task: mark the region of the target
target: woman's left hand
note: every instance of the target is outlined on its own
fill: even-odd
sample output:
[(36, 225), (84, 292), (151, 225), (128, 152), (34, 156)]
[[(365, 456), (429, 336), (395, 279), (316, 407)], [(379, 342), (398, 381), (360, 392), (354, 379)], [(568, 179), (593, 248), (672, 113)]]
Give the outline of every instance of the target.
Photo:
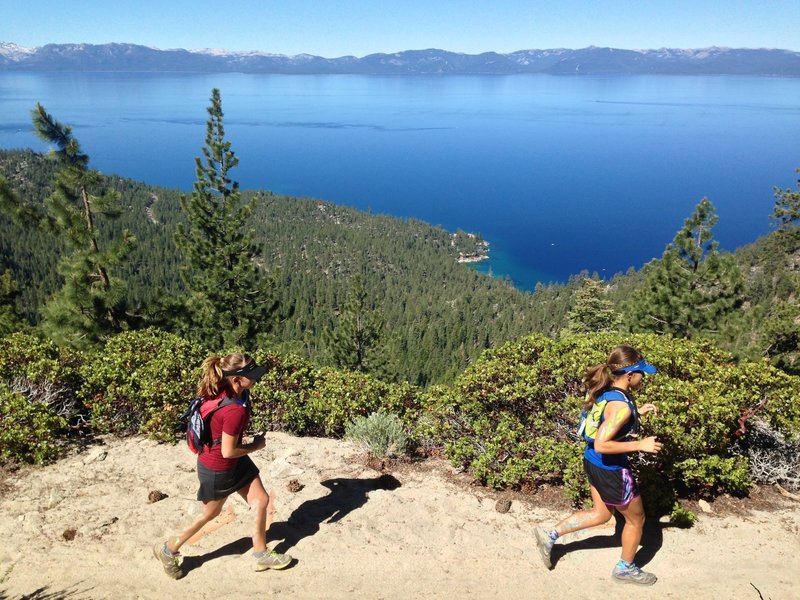
[(652, 403), (647, 403), (640, 407), (638, 411), (640, 415), (645, 415), (651, 412), (657, 415), (658, 411), (656, 406)]

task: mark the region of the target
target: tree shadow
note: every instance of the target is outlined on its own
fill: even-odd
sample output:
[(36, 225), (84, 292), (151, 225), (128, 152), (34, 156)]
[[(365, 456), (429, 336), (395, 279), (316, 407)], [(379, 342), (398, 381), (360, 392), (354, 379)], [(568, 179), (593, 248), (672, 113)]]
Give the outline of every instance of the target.
[(73, 598), (82, 598), (87, 599), (92, 597), (89, 595), (89, 590), (72, 589), (56, 590), (51, 590), (51, 586), (43, 586), (30, 593), (14, 597), (7, 596), (4, 591), (0, 591), (0, 600), (65, 600)]
[(276, 552), (285, 553), (302, 539), (316, 534), (323, 522), (332, 523), (339, 521), (353, 511), (364, 505), (368, 499), (368, 492), (378, 490), (394, 490), (401, 486), (400, 482), (389, 473), (372, 479), (342, 478), (329, 479), (320, 483), (329, 489), (330, 493), (322, 497), (303, 502), (284, 522), (273, 523), (269, 531), (269, 539), (282, 540), (275, 547)]
[[(610, 535), (597, 535), (584, 539), (564, 544), (556, 544), (553, 548), (551, 554), (551, 561), (554, 568), (558, 560), (567, 554), (575, 551), (621, 547), (621, 534), (625, 521), (623, 515), (614, 512), (615, 526), (614, 533)], [(634, 562), (641, 568), (651, 562), (663, 545), (663, 529), (676, 526), (670, 523), (661, 523), (655, 518), (648, 518), (645, 523), (640, 547), (635, 556)]]

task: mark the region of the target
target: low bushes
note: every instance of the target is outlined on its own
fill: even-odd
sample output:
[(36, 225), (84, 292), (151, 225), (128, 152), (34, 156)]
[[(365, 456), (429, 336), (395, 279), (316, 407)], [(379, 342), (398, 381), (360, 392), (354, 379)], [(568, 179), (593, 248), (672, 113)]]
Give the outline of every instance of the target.
[(13, 462), (20, 461), (42, 463), (57, 458), (59, 451), (59, 432), (63, 431), (67, 424), (66, 419), (57, 415), (45, 404), (31, 400), (22, 394), (13, 392), (0, 385), (0, 460)]
[(456, 381), (456, 391), (426, 415), (428, 434), (443, 441), (446, 455), (487, 485), (501, 487), (550, 482), (562, 484), (573, 501), (588, 497), (580, 461), (582, 444), (573, 433), (582, 396), (579, 378), (588, 366), (604, 361), (611, 347), (624, 342), (639, 348), (650, 362), (659, 367), (659, 374), (648, 377), (636, 395), (639, 403), (655, 402), (660, 414), (643, 417), (643, 436), (656, 435), (665, 444), (661, 454), (636, 456), (645, 499), (660, 512), (670, 512), (676, 494), (712, 495), (722, 492), (744, 494), (750, 483), (747, 458), (735, 450), (740, 438), (748, 434), (747, 419), (756, 413), (778, 432), (796, 438), (800, 429), (800, 407), (792, 400), (800, 395), (800, 379), (786, 375), (764, 362), (735, 365), (729, 355), (704, 342), (693, 342), (652, 335), (622, 337), (611, 334), (590, 334), (553, 341), (536, 334), (487, 352)]
[(258, 430), (286, 430), (296, 434), (340, 437), (344, 434), (346, 425), (359, 416), (364, 416), (379, 410), (390, 412), (404, 418), (408, 426), (416, 416), (420, 408), (420, 390), (408, 384), (393, 384), (382, 382), (369, 375), (356, 372), (338, 371), (327, 367), (317, 368), (305, 360), (290, 354), (281, 356), (269, 353), (255, 353), (255, 359), (268, 367), (267, 373), (253, 388), (253, 404), (252, 427)]
[(174, 440), (176, 424), (194, 394), (200, 372), (198, 367), (205, 354), (202, 349), (175, 335), (154, 329), (145, 329), (120, 334), (109, 339), (101, 349), (88, 355), (80, 371), (83, 381), (80, 393), (91, 412), (91, 423), (97, 432), (109, 432), (123, 435), (142, 433), (160, 441)]
[[(764, 478), (790, 480), (767, 469), (770, 457), (788, 453), (800, 443), (800, 378), (787, 375), (764, 362), (740, 363), (710, 344), (649, 335), (590, 334), (565, 337), (557, 341), (535, 334), (486, 352), (450, 386), (432, 386), (425, 391), (408, 384), (388, 384), (365, 374), (318, 368), (298, 356), (255, 351), (255, 358), (269, 370), (253, 389), (252, 430), (286, 430), (302, 435), (344, 436), (347, 426), (375, 413), (402, 420), (402, 430), (410, 433), (411, 441), (428, 450), (437, 449), (484, 484), (497, 488), (534, 486), (544, 483), (560, 484), (576, 503), (589, 496), (582, 470), (582, 442), (575, 433), (582, 397), (581, 376), (588, 366), (603, 361), (612, 347), (623, 342), (637, 347), (659, 369), (636, 393), (638, 403), (655, 402), (660, 412), (643, 417), (643, 435), (657, 435), (665, 447), (659, 455), (634, 455), (640, 483), (649, 510), (661, 513), (673, 511), (676, 496), (711, 496), (721, 493), (745, 494), (750, 484), (754, 457)], [(160, 441), (175, 441), (178, 418), (194, 395), (201, 362), (208, 352), (172, 334), (150, 329), (116, 335), (95, 353), (67, 353), (40, 339), (16, 333), (0, 343), (0, 423), (3, 460), (47, 461), (56, 455), (60, 437), (85, 414), (95, 431), (122, 434), (143, 434)], [(780, 440), (779, 453), (758, 452), (758, 447)]]
[(0, 340), (0, 460), (14, 462), (19, 461), (41, 463), (56, 458), (59, 452), (61, 439), (73, 428), (79, 428), (86, 420), (88, 413), (77, 393), (81, 381), (79, 371), (83, 355), (57, 348), (53, 343), (25, 333), (15, 333)]

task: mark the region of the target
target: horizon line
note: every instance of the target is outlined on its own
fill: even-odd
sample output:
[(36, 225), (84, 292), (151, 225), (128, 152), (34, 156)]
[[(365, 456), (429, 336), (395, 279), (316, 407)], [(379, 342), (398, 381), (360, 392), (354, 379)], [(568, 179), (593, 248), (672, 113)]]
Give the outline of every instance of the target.
[(286, 54), (278, 52), (270, 52), (262, 50), (230, 50), (223, 48), (162, 48), (134, 42), (108, 42), (102, 43), (80, 42), (51, 42), (37, 46), (24, 46), (11, 41), (0, 41), (0, 47), (9, 46), (24, 52), (33, 52), (48, 46), (85, 46), (98, 47), (115, 45), (128, 46), (135, 46), (161, 52), (169, 52), (182, 51), (192, 53), (215, 54), (219, 56), (241, 55), (283, 57), (290, 58), (307, 56), (331, 60), (346, 58), (362, 59), (370, 56), (383, 55), (390, 56), (410, 52), (416, 52), (437, 51), (466, 56), (480, 56), (484, 54), (494, 54), (505, 56), (526, 52), (567, 51), (576, 51), (594, 49), (616, 50), (639, 53), (665, 51), (695, 52), (713, 50), (749, 50), (754, 51), (761, 50), (785, 52), (800, 55), (800, 51), (785, 48), (769, 47), (756, 47), (712, 46), (685, 48), (663, 46), (659, 48), (622, 48), (593, 44), (579, 48), (560, 47), (548, 48), (528, 48), (505, 52), (490, 50), (475, 53), (454, 51), (436, 47), (422, 48), (412, 48), (391, 52), (374, 52), (360, 56), (349, 54), (337, 56), (324, 56), (303, 52), (296, 54)]

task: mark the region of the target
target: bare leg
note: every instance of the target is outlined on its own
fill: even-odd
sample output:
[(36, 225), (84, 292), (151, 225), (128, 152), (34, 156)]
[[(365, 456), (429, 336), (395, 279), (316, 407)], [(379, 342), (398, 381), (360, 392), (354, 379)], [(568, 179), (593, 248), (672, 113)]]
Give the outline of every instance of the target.
[(593, 508), (589, 510), (579, 511), (562, 520), (556, 525), (555, 529), (559, 536), (591, 527), (603, 524), (609, 521), (613, 514), (609, 508), (603, 501), (595, 487), (591, 485), (591, 492), (593, 503)]
[(174, 553), (178, 551), (183, 544), (199, 531), (207, 523), (219, 515), (227, 499), (226, 497), (218, 500), (206, 501), (203, 504), (203, 511), (199, 517), (181, 533), (177, 536), (169, 538), (167, 542), (167, 547), (169, 551)]
[(262, 552), (266, 550), (266, 532), (271, 524), (274, 510), (271, 496), (266, 491), (260, 477), (256, 477), (249, 484), (238, 491), (238, 492), (246, 501), (251, 508), (255, 510), (255, 524), (252, 538), (254, 552)]
[(637, 497), (624, 507), (617, 507), (617, 510), (623, 515), (625, 522), (621, 535), (622, 547), (621, 559), (628, 562), (633, 562), (642, 537), (645, 514), (641, 497)]

